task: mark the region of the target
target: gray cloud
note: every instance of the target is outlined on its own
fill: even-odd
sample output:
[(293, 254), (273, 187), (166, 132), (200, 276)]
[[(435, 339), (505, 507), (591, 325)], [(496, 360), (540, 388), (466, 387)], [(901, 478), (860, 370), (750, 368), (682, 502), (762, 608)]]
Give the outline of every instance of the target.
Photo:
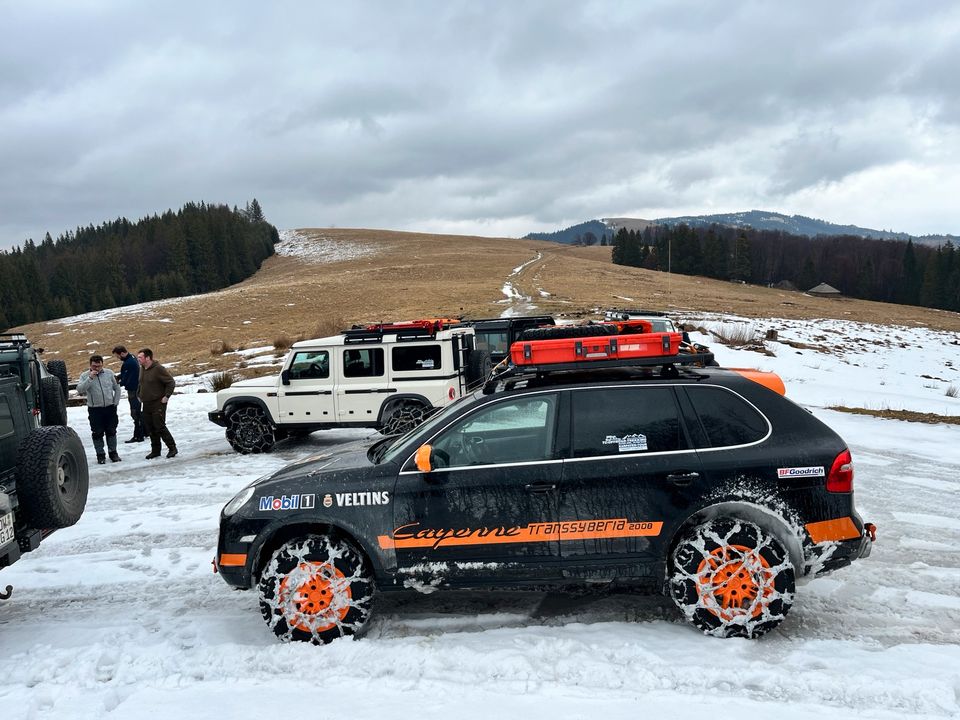
[[(876, 213), (868, 224), (917, 232), (958, 232), (960, 228), (929, 226), (950, 214), (915, 207), (897, 191), (904, 166), (942, 191), (945, 178), (958, 178), (960, 105), (953, 78), (960, 55), (960, 9), (950, 2), (774, 5), (761, 2), (491, 2), (191, 3), (175, 0), (150, 7), (110, 0), (60, 1), (5, 7), (6, 38), (0, 49), (0, 247), (120, 216), (136, 218), (195, 200), (241, 204), (257, 196), (271, 221), (281, 227), (331, 224), (405, 229), (492, 228), (518, 235), (602, 216), (741, 210), (759, 206), (864, 224), (863, 213)], [(859, 199), (848, 207), (836, 203), (846, 196)]]

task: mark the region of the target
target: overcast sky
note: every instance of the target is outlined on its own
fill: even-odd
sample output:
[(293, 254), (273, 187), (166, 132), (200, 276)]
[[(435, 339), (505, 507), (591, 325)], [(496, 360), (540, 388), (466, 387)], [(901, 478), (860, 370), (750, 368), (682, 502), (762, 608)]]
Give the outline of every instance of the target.
[(654, 217), (764, 209), (916, 234), (960, 232), (960, 4), (953, 2), (598, 2), (454, 0), (405, 2), (155, 2), (0, 0), (0, 248), (121, 216), (132, 220), (195, 200), (242, 206), (255, 196), (276, 227), (361, 227), (515, 236), (607, 216)]

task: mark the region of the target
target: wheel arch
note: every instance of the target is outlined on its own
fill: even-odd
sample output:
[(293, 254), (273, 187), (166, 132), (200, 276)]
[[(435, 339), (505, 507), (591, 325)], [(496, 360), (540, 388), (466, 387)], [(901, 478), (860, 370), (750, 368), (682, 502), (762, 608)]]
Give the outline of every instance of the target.
[(423, 405), (425, 409), (429, 409), (434, 406), (424, 395), (416, 393), (404, 393), (393, 395), (386, 399), (381, 405), (378, 417), (378, 424), (382, 425), (386, 417), (393, 407), (403, 401), (410, 400), (417, 402)]
[(303, 520), (277, 526), (271, 530), (258, 542), (250, 564), (250, 586), (255, 588), (261, 571), (275, 551), (288, 541), (308, 535), (326, 535), (347, 541), (353, 545), (376, 576), (380, 568), (377, 563), (377, 553), (360, 540), (361, 534), (341, 525), (322, 521), (313, 521)]
[(732, 500), (717, 503), (701, 509), (687, 517), (677, 528), (670, 540), (668, 548), (663, 559), (663, 578), (667, 579), (670, 573), (674, 549), (689, 530), (710, 520), (725, 517), (741, 519), (752, 522), (762, 529), (774, 535), (786, 548), (798, 579), (804, 575), (804, 558), (802, 532), (798, 523), (787, 521), (782, 513), (760, 504), (743, 501)]
[(246, 406), (253, 406), (262, 410), (270, 421), (276, 426), (277, 422), (273, 416), (266, 402), (260, 398), (255, 396), (239, 396), (228, 399), (224, 404), (223, 409), (224, 418), (227, 420), (232, 413)]

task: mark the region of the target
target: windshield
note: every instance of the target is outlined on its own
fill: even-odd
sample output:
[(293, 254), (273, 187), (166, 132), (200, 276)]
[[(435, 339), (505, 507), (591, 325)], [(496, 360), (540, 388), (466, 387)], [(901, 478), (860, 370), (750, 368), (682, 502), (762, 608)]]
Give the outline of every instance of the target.
[(452, 403), (437, 411), (426, 420), (406, 433), (388, 438), (372, 447), (368, 453), (369, 459), (375, 464), (380, 464), (397, 460), (401, 450), (406, 444), (406, 440), (414, 433), (419, 434), (423, 432), (428, 435), (436, 427), (443, 424), (447, 418), (463, 404), (475, 397), (478, 393), (473, 393), (462, 397)]

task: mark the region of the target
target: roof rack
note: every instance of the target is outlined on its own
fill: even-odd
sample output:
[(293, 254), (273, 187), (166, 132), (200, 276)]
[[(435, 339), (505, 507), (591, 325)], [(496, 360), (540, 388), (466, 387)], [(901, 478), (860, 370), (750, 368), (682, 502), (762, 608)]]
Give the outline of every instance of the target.
[(484, 385), (483, 390), (484, 394), (491, 394), (500, 383), (531, 378), (542, 378), (553, 373), (573, 371), (590, 371), (616, 369), (661, 367), (661, 372), (668, 376), (679, 376), (678, 366), (696, 365), (706, 366), (713, 362), (715, 356), (709, 352), (699, 352), (632, 358), (619, 358), (604, 360), (591, 360), (533, 365), (509, 365), (502, 371), (491, 376)]
[(30, 344), (25, 334), (21, 333), (0, 333), (0, 345), (18, 345), (29, 346)]
[(398, 340), (411, 340), (435, 337), (438, 331), (462, 325), (459, 320), (447, 318), (430, 318), (420, 320), (378, 323), (363, 325), (354, 325), (350, 328), (343, 331), (345, 342), (349, 343), (372, 342), (380, 342), (385, 334), (395, 334)]

